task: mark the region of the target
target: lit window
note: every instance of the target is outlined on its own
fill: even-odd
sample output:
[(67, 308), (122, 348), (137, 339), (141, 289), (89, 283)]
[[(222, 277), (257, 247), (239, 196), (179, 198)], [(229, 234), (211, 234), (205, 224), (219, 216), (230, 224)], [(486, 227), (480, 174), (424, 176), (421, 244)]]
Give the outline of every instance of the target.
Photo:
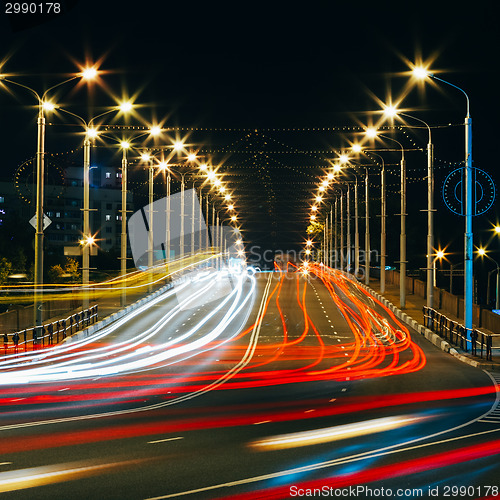
[(0, 196), (0, 203), (4, 203), (5, 201), (4, 196)]
[(105, 217), (106, 221), (110, 221), (111, 217), (108, 213)]
[(56, 212), (55, 215), (56, 218), (60, 218), (61, 217), (61, 213), (60, 212)]
[(105, 175), (105, 176), (107, 179), (111, 178), (111, 174), (110, 172), (106, 172)]

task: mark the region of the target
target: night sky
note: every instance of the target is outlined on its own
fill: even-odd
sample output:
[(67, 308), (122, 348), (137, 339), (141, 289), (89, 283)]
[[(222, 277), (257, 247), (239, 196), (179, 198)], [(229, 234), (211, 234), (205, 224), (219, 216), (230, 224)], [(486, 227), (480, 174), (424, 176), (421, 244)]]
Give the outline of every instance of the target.
[[(498, 111), (498, 60), (499, 34), (492, 1), (464, 2), (223, 2), (129, 2), (84, 0), (61, 2), (66, 11), (54, 19), (0, 15), (0, 39), (2, 71), (40, 91), (75, 71), (75, 63), (99, 62), (107, 89), (96, 88), (88, 95), (84, 89), (72, 90), (71, 84), (59, 93), (63, 106), (87, 117), (115, 103), (113, 97), (134, 96), (143, 121), (130, 121), (137, 125), (163, 119), (165, 127), (178, 127), (177, 135), (184, 136), (187, 128), (194, 128), (186, 141), (219, 162), (240, 203), (240, 218), (249, 243), (279, 249), (298, 248), (305, 234), (309, 202), (317, 179), (327, 161), (357, 137), (346, 128), (365, 125), (381, 116), (373, 114), (389, 96), (398, 99), (408, 82), (408, 63), (422, 58), (443, 78), (463, 88), (469, 94), (473, 124), (473, 165), (489, 172), (499, 182), (496, 151)], [(445, 175), (464, 159), (463, 127), (465, 96), (448, 86), (413, 88), (404, 99), (401, 107), (432, 125), (454, 124), (458, 126), (436, 130), (434, 138), (436, 158), (436, 242), (462, 252), (463, 220), (449, 212), (441, 200), (441, 188)], [(0, 178), (9, 181), (23, 160), (34, 155), (36, 145), (35, 112), (28, 94), (16, 89), (13, 96), (0, 91), (1, 147)], [(410, 266), (421, 267), (425, 253), (425, 178), (425, 153), (408, 152), (409, 238), (411, 250)], [(47, 149), (56, 152), (78, 147), (80, 140), (67, 127), (55, 126), (47, 134)], [(486, 243), (491, 222), (498, 222), (498, 212), (495, 207), (476, 221), (475, 244)], [(408, 129), (407, 134), (387, 132), (409, 148), (425, 148), (426, 133)], [(393, 200), (392, 212), (397, 214), (397, 168), (388, 178)], [(397, 165), (398, 153), (384, 153), (387, 164)], [(396, 216), (390, 222), (396, 241), (398, 220)], [(379, 200), (374, 193), (372, 213), (377, 214)], [(378, 185), (377, 167), (373, 165), (374, 185)], [(462, 257), (458, 254), (449, 258), (457, 263)]]

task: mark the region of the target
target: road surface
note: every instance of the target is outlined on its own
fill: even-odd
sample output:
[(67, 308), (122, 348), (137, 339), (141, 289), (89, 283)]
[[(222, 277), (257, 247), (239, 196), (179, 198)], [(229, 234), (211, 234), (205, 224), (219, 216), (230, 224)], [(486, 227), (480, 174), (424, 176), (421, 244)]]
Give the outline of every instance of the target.
[(403, 323), (347, 275), (312, 264), (304, 273), (289, 265), (288, 272), (260, 273), (205, 270), (86, 340), (64, 344), (50, 351), (4, 356), (0, 361), (1, 406), (0, 425), (0, 490), (3, 498), (71, 499), (248, 498), (340, 497), (369, 498), (495, 498), (500, 484), (500, 411), (498, 407), (498, 376), (464, 364), (439, 350)]

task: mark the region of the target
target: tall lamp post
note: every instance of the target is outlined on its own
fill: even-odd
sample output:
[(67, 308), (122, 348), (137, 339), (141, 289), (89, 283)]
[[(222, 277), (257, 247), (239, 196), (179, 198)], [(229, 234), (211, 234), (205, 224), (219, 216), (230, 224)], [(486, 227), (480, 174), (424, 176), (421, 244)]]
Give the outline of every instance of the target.
[(399, 115), (415, 120), (423, 124), (427, 129), (428, 133), (427, 156), (427, 242), (426, 253), (427, 257), (426, 264), (426, 287), (427, 307), (432, 308), (434, 303), (433, 268), (434, 236), (434, 186), (433, 149), (431, 128), (425, 121), (419, 118), (400, 112), (392, 106), (387, 106), (384, 111), (385, 115), (392, 117)]
[(492, 258), (487, 254), (485, 249), (483, 248), (479, 248), (477, 252), (481, 257), (485, 257), (494, 263), (496, 267), (496, 290), (495, 309), (498, 310), (500, 309), (500, 294), (499, 296), (500, 288), (500, 266), (497, 261)]
[[(385, 285), (386, 281), (385, 276), (386, 272), (386, 218), (387, 214), (386, 201), (386, 184), (385, 165), (383, 157), (372, 151), (366, 151), (370, 155), (375, 155), (381, 160), (382, 166), (380, 174), (381, 184), (381, 223), (380, 246), (380, 292), (381, 294), (385, 293)], [(366, 193), (366, 197), (368, 198), (368, 193)], [(369, 241), (369, 234), (367, 240)]]
[[(401, 225), (400, 234), (400, 308), (404, 309), (406, 306), (406, 269), (407, 265), (406, 256), (406, 163), (404, 155), (404, 147), (400, 142), (392, 138), (382, 135), (377, 136), (394, 142), (401, 148), (400, 175), (400, 222)], [(368, 129), (367, 132), (368, 137), (375, 138), (377, 135), (377, 131), (373, 129)]]
[(464, 297), (465, 307), (464, 322), (469, 339), (472, 332), (473, 306), (473, 239), (472, 218), (473, 214), (472, 197), (473, 188), (472, 155), (472, 120), (470, 114), (470, 102), (467, 93), (461, 88), (447, 81), (442, 79), (420, 67), (414, 67), (413, 72), (414, 76), (420, 79), (424, 79), (429, 77), (435, 80), (446, 84), (460, 91), (466, 97), (466, 114), (464, 122), (465, 134), (465, 217), (464, 250), (465, 254), (464, 261), (464, 266), (465, 270), (464, 277)]
[(86, 80), (93, 79), (97, 73), (94, 68), (86, 68), (82, 72), (67, 79), (47, 89), (41, 96), (33, 89), (25, 85), (9, 79), (0, 74), (0, 81), (8, 83), (25, 89), (31, 92), (37, 100), (38, 104), (37, 131), (36, 174), (37, 185), (36, 190), (36, 212), (35, 217), (36, 221), (35, 228), (36, 232), (35, 237), (34, 290), (34, 320), (35, 326), (40, 326), (43, 321), (42, 301), (43, 293), (42, 289), (43, 281), (43, 249), (44, 229), (43, 225), (44, 219), (43, 205), (44, 201), (44, 174), (45, 170), (44, 166), (45, 146), (45, 111), (51, 111), (55, 108), (54, 104), (47, 100), (47, 96), (52, 90), (80, 77)]
[(120, 145), (122, 149), (122, 159), (121, 163), (122, 167), (121, 192), (121, 213), (120, 264), (120, 273), (122, 280), (121, 285), (122, 289), (121, 298), (121, 306), (126, 306), (126, 287), (125, 283), (127, 252), (127, 231), (126, 227), (127, 221), (127, 177), (128, 165), (127, 152), (130, 147), (130, 143), (127, 141), (121, 141)]
[(83, 145), (84, 154), (83, 163), (83, 203), (82, 252), (82, 284), (84, 288), (84, 292), (83, 309), (88, 308), (89, 303), (88, 294), (85, 292), (88, 287), (90, 279), (90, 249), (94, 241), (90, 226), (90, 170), (92, 141), (98, 136), (98, 130), (92, 126), (94, 121), (108, 114), (116, 111), (121, 108), (115, 107), (90, 119), (88, 122), (80, 116), (63, 108), (57, 108), (57, 109), (76, 118), (83, 124), (85, 132), (85, 137)]

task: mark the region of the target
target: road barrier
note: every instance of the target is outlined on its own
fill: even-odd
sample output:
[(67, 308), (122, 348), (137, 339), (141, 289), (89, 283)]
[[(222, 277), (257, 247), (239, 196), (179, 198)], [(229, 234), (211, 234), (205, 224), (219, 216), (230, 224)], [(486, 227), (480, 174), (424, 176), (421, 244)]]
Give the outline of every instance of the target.
[(467, 331), (465, 326), (449, 318), (435, 309), (423, 305), (423, 310), (424, 326), (442, 337), (451, 343), (459, 347), (467, 352), (469, 348), (472, 355), (492, 361), (493, 341), (493, 337), (500, 337), (500, 334), (487, 333), (477, 329), (473, 329), (469, 340), (467, 337)]
[(98, 319), (98, 304), (71, 314), (67, 317), (36, 327), (27, 328), (23, 330), (11, 334), (12, 343), (10, 343), (6, 333), (3, 337), (5, 354), (10, 346), (16, 351), (20, 349), (27, 351), (30, 343), (33, 350), (58, 343), (69, 335), (87, 327), (91, 324), (96, 323)]

